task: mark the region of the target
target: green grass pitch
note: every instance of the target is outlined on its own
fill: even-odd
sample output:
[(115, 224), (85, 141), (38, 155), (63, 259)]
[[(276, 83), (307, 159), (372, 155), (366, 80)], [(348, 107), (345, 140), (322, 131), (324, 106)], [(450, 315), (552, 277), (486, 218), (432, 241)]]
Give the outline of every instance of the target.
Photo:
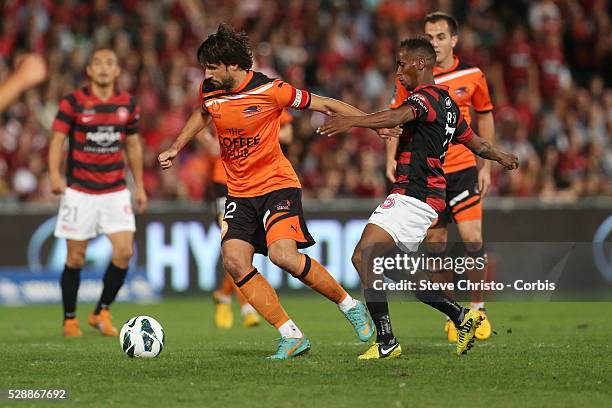
[(0, 388), (69, 388), (69, 400), (62, 402), (18, 402), (0, 401), (0, 406), (14, 407), (71, 406), (124, 407), (326, 407), (503, 406), (539, 407), (612, 406), (612, 328), (609, 303), (488, 303), (488, 309), (496, 334), (488, 342), (478, 342), (469, 354), (458, 358), (442, 332), (443, 318), (438, 312), (416, 302), (391, 302), (391, 312), (396, 334), (403, 347), (401, 359), (363, 362), (356, 361), (357, 355), (366, 349), (334, 306), (324, 299), (313, 296), (280, 296), (287, 311), (312, 341), (312, 352), (293, 361), (268, 361), (263, 358), (275, 351), (277, 332), (266, 324), (248, 330), (237, 324), (230, 330), (216, 330), (212, 324), (212, 303), (209, 297), (169, 300), (153, 305), (117, 304), (111, 309), (118, 326), (130, 317), (141, 314), (151, 315), (162, 323), (168, 340), (159, 358), (149, 360), (129, 359), (122, 353), (117, 338), (103, 338), (86, 326), (86, 316), (92, 305), (80, 305), (79, 315), (85, 335), (78, 339), (64, 339), (60, 334), (60, 305), (0, 308)]

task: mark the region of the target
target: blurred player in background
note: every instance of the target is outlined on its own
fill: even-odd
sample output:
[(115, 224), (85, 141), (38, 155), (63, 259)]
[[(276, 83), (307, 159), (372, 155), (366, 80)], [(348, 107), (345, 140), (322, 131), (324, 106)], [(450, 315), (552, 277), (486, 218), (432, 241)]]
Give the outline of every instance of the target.
[[(430, 257), (444, 257), (447, 251), (448, 231), (448, 224), (453, 222), (457, 224), (458, 232), (465, 246), (466, 258), (486, 258), (482, 234), (482, 205), (481, 198), (486, 194), (491, 182), (490, 162), (484, 159), (479, 170), (474, 154), (462, 144), (454, 144), (449, 146), (443, 166), (447, 184), (446, 197), (447, 204), (446, 209), (427, 233), (428, 252)], [(436, 65), (434, 69), (434, 77), (436, 84), (448, 85), (450, 95), (458, 105), (465, 120), (471, 125), (472, 119), (470, 110), (473, 108), (476, 114), (479, 134), (493, 145), (494, 139), (494, 131), (493, 108), (485, 76), (479, 68), (461, 62), (453, 51), (458, 39), (458, 23), (451, 15), (435, 11), (424, 18), (424, 34), (429, 38), (436, 52)], [(396, 164), (395, 157), (398, 143), (397, 139), (391, 139), (387, 146), (387, 177), (393, 182)], [(396, 80), (396, 91), (389, 108), (396, 108), (401, 106), (410, 93)], [(483, 290), (473, 290), (471, 294), (471, 307), (479, 311), (485, 317)], [(487, 340), (493, 334), (490, 320), (486, 318), (477, 330), (476, 339)], [(486, 265), (484, 269), (473, 269), (467, 271), (468, 278), (475, 283), (486, 279)], [(450, 342), (455, 342), (458, 336), (451, 321), (447, 320), (444, 329)], [(435, 280), (453, 282), (453, 271), (431, 271), (437, 273)], [(447, 291), (447, 295), (453, 296), (452, 291)]]
[[(213, 299), (215, 303), (215, 307), (214, 322), (217, 327), (227, 329), (232, 327), (233, 323), (233, 315), (231, 307), (231, 297), (234, 293), (240, 305), (243, 324), (246, 327), (254, 327), (260, 323), (260, 319), (252, 305), (250, 305), (244, 296), (235, 284), (230, 274), (226, 273), (224, 278), (220, 286), (213, 294)], [(214, 161), (212, 180), (217, 220), (220, 229), (222, 225), (227, 193), (227, 178), (221, 157), (217, 155)], [(279, 142), (284, 146), (290, 144), (293, 138), (292, 115), (284, 108), (280, 120)], [(218, 143), (213, 140), (206, 143), (207, 146), (215, 146), (215, 150), (218, 155)]]
[[(133, 250), (135, 223), (130, 192), (126, 186), (125, 175), (124, 148), (136, 187), (135, 202), (138, 212), (143, 212), (148, 204), (143, 182), (142, 148), (138, 132), (139, 122), (139, 108), (133, 95), (115, 90), (115, 83), (120, 73), (117, 56), (111, 49), (102, 48), (94, 52), (86, 69), (91, 81), (89, 85), (75, 91), (63, 98), (53, 125), (53, 133), (49, 148), (49, 172), (52, 190), (56, 194), (62, 195), (55, 233), (55, 237), (67, 239), (67, 260), (61, 279), (61, 283), (64, 311), (64, 336), (77, 337), (82, 335), (75, 312), (81, 270), (85, 263), (85, 257), (88, 241), (103, 232), (112, 243), (112, 260), (104, 276), (103, 291), (94, 311), (88, 316), (88, 324), (107, 336), (118, 336), (117, 330), (112, 324), (111, 316), (108, 310), (124, 282)], [(60, 176), (64, 142), (68, 138), (66, 181)]]
[[(425, 237), (428, 229), (446, 207), (446, 182), (442, 168), (448, 147), (452, 143), (460, 143), (483, 158), (496, 161), (509, 170), (518, 168), (518, 158), (514, 155), (499, 151), (486, 140), (475, 135), (465, 120), (457, 104), (452, 101), (446, 86), (434, 84), (433, 70), (436, 59), (434, 48), (426, 38), (414, 38), (401, 42), (397, 58), (397, 76), (403, 87), (412, 93), (400, 107), (364, 116), (333, 118), (320, 128), (321, 133), (332, 136), (347, 130), (352, 126), (378, 128), (384, 128), (402, 125), (403, 133), (399, 139), (396, 157), (398, 162), (391, 191), (385, 200), (371, 215), (353, 255), (352, 261), (360, 275), (368, 308), (376, 325), (377, 340), (359, 359), (363, 360), (400, 357), (401, 347), (393, 333), (385, 290), (373, 282), (384, 280), (382, 276), (374, 274), (374, 259), (385, 259), (396, 247), (407, 253), (415, 252)], [(485, 318), (475, 309), (464, 308), (438, 289), (424, 289), (419, 282), (414, 292), (418, 299), (445, 314), (452, 322), (458, 333), (456, 352), (460, 355), (470, 348), (477, 328)], [(398, 271), (406, 276), (416, 272), (417, 280), (423, 281), (423, 271)]]
[(231, 275), (243, 294), (263, 318), (280, 331), (281, 338), (277, 352), (269, 357), (273, 359), (288, 359), (302, 354), (310, 350), (310, 342), (284, 310), (274, 289), (252, 264), (254, 252), (268, 255), (273, 263), (336, 304), (352, 325), (362, 341), (366, 341), (374, 334), (373, 326), (364, 305), (350, 296), (320, 263), (297, 250), (315, 244), (308, 231), (302, 211), (301, 198), (301, 185), (293, 168), (282, 152), (279, 144), (280, 118), (284, 108), (309, 109), (325, 113), (364, 114), (360, 110), (336, 100), (318, 96), (296, 88), (283, 81), (269, 78), (260, 72), (252, 71), (253, 59), (247, 35), (236, 33), (230, 25), (222, 24), (217, 31), (204, 41), (198, 51), (198, 60), (205, 70), (205, 79), (201, 87), (202, 110), (193, 114), (170, 149), (159, 154), (159, 161), (163, 169), (169, 168), (180, 150), (212, 120), (216, 127), (223, 163), (227, 176), (228, 193), (222, 228), (222, 253), (225, 270)]
[(10, 104), (16, 100), (21, 93), (39, 84), (45, 80), (47, 75), (47, 70), (46, 65), (42, 57), (36, 54), (25, 54), (18, 63), (14, 71), (5, 81), (0, 84), (0, 112), (3, 112)]

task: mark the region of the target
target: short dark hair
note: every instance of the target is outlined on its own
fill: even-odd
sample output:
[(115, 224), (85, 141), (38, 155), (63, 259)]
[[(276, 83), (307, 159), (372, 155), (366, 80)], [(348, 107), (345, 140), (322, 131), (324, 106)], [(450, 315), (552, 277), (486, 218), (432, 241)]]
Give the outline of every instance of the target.
[(225, 65), (238, 65), (241, 69), (248, 70), (253, 66), (253, 57), (251, 48), (249, 44), (247, 35), (243, 32), (237, 33), (232, 26), (228, 24), (223, 23), (219, 25), (216, 33), (210, 35), (200, 46), (197, 52), (197, 59), (200, 64), (217, 64), (221, 63)]
[(433, 12), (427, 15), (426, 15), (423, 21), (423, 27), (428, 23), (434, 24), (440, 21), (446, 21), (448, 25), (451, 35), (457, 35), (459, 27), (459, 25), (457, 21), (454, 17), (449, 14), (442, 12)]
[(109, 51), (113, 53), (117, 59), (118, 64), (119, 63), (118, 58), (118, 56), (115, 50), (111, 47), (107, 45), (100, 45), (95, 47), (94, 47), (89, 56), (87, 65), (91, 65), (92, 64), (94, 55), (99, 52), (102, 51)]
[(430, 41), (427, 37), (420, 36), (404, 40), (400, 43), (400, 49), (404, 49), (410, 52), (416, 52), (423, 55), (427, 60), (427, 65), (433, 67), (435, 63), (436, 59), (436, 54), (434, 49)]

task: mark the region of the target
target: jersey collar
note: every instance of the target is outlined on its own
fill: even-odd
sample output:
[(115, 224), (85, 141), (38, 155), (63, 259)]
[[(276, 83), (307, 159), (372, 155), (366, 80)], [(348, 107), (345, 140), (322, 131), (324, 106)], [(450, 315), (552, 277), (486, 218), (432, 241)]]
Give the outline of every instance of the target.
[(431, 83), (433, 84), (427, 84), (421, 85), (417, 87), (413, 90), (413, 93), (418, 91), (424, 88), (429, 88), (431, 87), (440, 89), (444, 90), (448, 90), (449, 88), (448, 86), (444, 85), (435, 84)]
[(436, 67), (434, 67), (434, 76), (436, 76), (454, 71), (458, 66), (459, 64), (459, 58), (455, 55), (453, 55), (453, 64), (447, 69), (443, 69)]
[[(92, 97), (101, 101), (103, 101), (101, 99), (94, 94), (91, 88), (91, 84), (88, 84), (82, 88), (82, 91), (84, 95)], [(115, 88), (114, 86), (113, 91), (113, 92), (110, 98), (108, 99), (118, 96), (119, 92), (119, 91), (116, 86)]]
[(249, 83), (252, 80), (253, 76), (253, 71), (248, 69), (247, 74), (243, 82), (237, 87), (229, 91), (232, 93), (237, 93), (243, 90)]

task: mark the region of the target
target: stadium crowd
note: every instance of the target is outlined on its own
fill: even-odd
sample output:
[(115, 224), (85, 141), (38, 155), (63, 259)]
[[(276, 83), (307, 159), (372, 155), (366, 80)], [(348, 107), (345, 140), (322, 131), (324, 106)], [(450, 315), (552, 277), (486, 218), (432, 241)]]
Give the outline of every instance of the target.
[[(96, 45), (109, 45), (117, 51), (123, 69), (118, 86), (137, 95), (142, 109), (141, 134), (145, 144), (145, 184), (151, 199), (203, 200), (209, 191), (212, 162), (208, 147), (195, 144), (182, 155), (180, 165), (162, 173), (155, 157), (175, 138), (192, 111), (198, 108), (198, 86), (203, 76), (195, 57), (200, 42), (224, 20), (249, 33), (257, 64), (256, 69), (322, 95), (335, 97), (370, 112), (385, 108), (393, 94), (394, 53), (398, 40), (421, 33), (420, 21), (429, 11), (442, 10), (455, 14), (461, 25), (456, 53), (464, 61), (481, 67), (487, 76), (495, 107), (496, 141), (520, 157), (521, 169), (507, 174), (494, 166), (492, 196), (540, 197), (549, 200), (571, 200), (586, 196), (612, 195), (612, 37), (609, 0), (526, 1), (452, 0), (240, 0), (90, 1), (68, 0), (7, 0), (2, 3), (0, 26), (0, 81), (5, 79), (21, 53), (31, 50), (43, 54), (49, 66), (49, 79), (45, 84), (25, 94), (19, 102), (0, 115), (0, 201), (53, 201), (46, 170), (46, 157), (51, 124), (61, 97), (83, 83), (88, 55)], [(314, 132), (324, 119), (320, 114), (293, 111), (293, 140), (284, 150), (301, 176), (305, 196), (326, 199), (345, 197), (380, 197), (385, 193), (384, 146), (373, 131), (357, 130), (337, 138), (324, 138)]]

